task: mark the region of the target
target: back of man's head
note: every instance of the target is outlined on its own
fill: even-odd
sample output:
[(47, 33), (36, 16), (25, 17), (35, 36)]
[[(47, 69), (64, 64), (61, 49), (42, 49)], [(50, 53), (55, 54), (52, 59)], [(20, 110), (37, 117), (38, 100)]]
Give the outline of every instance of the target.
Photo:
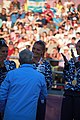
[(31, 64), (32, 62), (33, 54), (30, 50), (26, 49), (22, 50), (19, 54), (19, 60), (20, 64)]

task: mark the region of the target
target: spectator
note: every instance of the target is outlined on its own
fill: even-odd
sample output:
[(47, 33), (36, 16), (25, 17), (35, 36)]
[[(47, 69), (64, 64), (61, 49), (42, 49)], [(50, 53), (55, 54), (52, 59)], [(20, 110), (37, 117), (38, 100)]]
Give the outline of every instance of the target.
[(62, 4), (61, 0), (58, 0), (56, 7), (57, 8), (57, 12), (59, 12), (60, 14), (62, 7), (63, 9), (63, 2)]
[(47, 28), (51, 28), (49, 29), (55, 31), (55, 25), (53, 21), (53, 19), (49, 19), (51, 20), (47, 23)]
[(74, 14), (75, 13), (77, 12), (77, 9), (74, 3), (73, 3), (70, 8), (70, 12)]
[(14, 5), (11, 3), (10, 2), (9, 10), (8, 14), (11, 14), (14, 10)]
[(72, 37), (71, 40), (71, 42), (66, 45), (70, 48), (75, 48), (76, 46), (76, 37)]
[(36, 41), (39, 40), (40, 37), (37, 29), (35, 29), (37, 28), (33, 29), (33, 33), (36, 40)]
[(55, 16), (53, 17), (53, 21), (56, 28), (57, 31), (58, 29), (62, 24), (62, 18), (60, 18), (60, 13), (55, 13)]
[(9, 15), (7, 15), (7, 19), (6, 23), (7, 29), (8, 27), (11, 31), (12, 20), (11, 22), (11, 16)]
[[(22, 25), (21, 32), (21, 37), (25, 37), (26, 35), (26, 28), (23, 26)], [(19, 32), (19, 29), (18, 30)]]
[[(70, 60), (71, 56), (69, 47), (67, 46), (65, 46), (60, 49), (60, 53), (62, 53), (66, 56), (67, 60)], [(59, 67), (60, 66), (64, 68), (64, 58), (63, 61), (59, 63)], [(63, 58), (63, 57), (62, 56), (62, 58)]]
[(61, 52), (60, 54), (57, 47), (54, 47), (51, 52), (50, 55), (51, 58), (55, 60), (61, 60), (62, 58)]
[(67, 60), (70, 60), (71, 56), (70, 51), (68, 46), (64, 46), (61, 50), (60, 48), (60, 53), (62, 53), (66, 56)]
[(2, 4), (3, 8), (6, 8), (6, 13), (10, 12), (9, 11), (9, 7), (11, 2), (11, 0), (3, 0), (3, 6)]
[(10, 57), (14, 52), (14, 45), (12, 41), (10, 41), (8, 47), (8, 57)]
[(22, 8), (18, 11), (19, 13), (19, 18), (17, 19), (21, 19), (25, 18), (25, 12), (23, 8)]
[(46, 32), (48, 34), (50, 30), (51, 29), (47, 27), (47, 23), (46, 22), (40, 30), (39, 29), (39, 34), (44, 33), (42, 32)]
[(15, 10), (15, 8), (20, 9), (20, 2), (17, 0), (13, 0), (11, 3), (13, 4), (14, 8)]
[(42, 26), (48, 22), (46, 20), (44, 14), (39, 14), (39, 18), (37, 18), (36, 23), (37, 25), (38, 23), (38, 27), (44, 27)]
[(71, 29), (72, 24), (71, 20), (67, 19), (65, 23), (64, 22), (65, 28), (65, 30), (69, 31), (70, 27)]
[(9, 14), (7, 14), (11, 16), (12, 26), (10, 27), (14, 27), (14, 26), (19, 16), (19, 14), (17, 8), (14, 8), (14, 6), (11, 2), (9, 10)]
[[(40, 41), (36, 41), (33, 46), (32, 50), (34, 54), (33, 57), (33, 59), (34, 65), (37, 70), (38, 71), (44, 74), (47, 86), (47, 89), (51, 88), (52, 84), (52, 73), (50, 64), (45, 60), (44, 59), (44, 55), (46, 47), (45, 49), (45, 43), (43, 41), (39, 40)], [(37, 113), (36, 120), (45, 120), (46, 105), (46, 98), (45, 98), (40, 94), (38, 102), (37, 111)]]
[(80, 32), (76, 32), (76, 42), (78, 42), (80, 38)]
[(56, 35), (55, 36), (58, 40), (59, 42), (59, 39), (63, 40), (64, 34), (63, 36), (63, 31), (62, 27), (59, 27)]
[(57, 39), (53, 37), (51, 38), (50, 39), (47, 45), (47, 53), (50, 54), (53, 48), (56, 47), (57, 49), (58, 46)]
[(76, 37), (72, 37), (71, 42), (66, 45), (70, 48), (68, 49), (72, 49), (74, 53), (75, 56), (77, 56), (76, 45)]
[(22, 30), (24, 26), (22, 22), (19, 22), (17, 26), (17, 28), (20, 34), (21, 34)]
[(46, 8), (43, 13), (48, 23), (51, 19), (52, 19), (54, 15), (51, 9), (50, 10), (50, 5), (47, 3), (45, 3), (45, 6)]
[[(8, 31), (7, 24), (6, 26), (6, 21), (4, 21), (3, 20), (2, 25), (3, 32)], [(4, 34), (3, 33), (3, 35), (4, 35)]]
[(62, 7), (61, 10), (61, 16), (63, 20), (66, 19), (67, 15), (66, 11), (64, 7)]
[(74, 31), (73, 27), (70, 27), (69, 31), (68, 32), (68, 37), (70, 41), (71, 39), (74, 35)]
[(49, 40), (53, 37), (54, 33), (54, 32), (51, 28), (48, 34), (48, 38)]
[(78, 12), (80, 12), (80, 4), (78, 4), (77, 9)]
[(48, 36), (47, 32), (43, 32), (41, 35), (43, 39), (41, 40), (44, 41), (46, 44), (48, 40)]
[(64, 4), (65, 7), (72, 6), (70, 5), (75, 4), (71, 1), (73, 0), (67, 0), (69, 1), (65, 1)]
[(24, 37), (22, 37), (19, 42), (17, 48), (18, 46), (19, 52), (27, 48), (26, 47), (28, 41), (25, 40), (28, 40)]
[(15, 62), (16, 64), (16, 68), (18, 68), (20, 64), (19, 61), (19, 51), (18, 47), (14, 47), (14, 52), (13, 53), (9, 58), (9, 60), (11, 60)]
[(2, 12), (0, 14), (0, 19), (3, 21), (7, 21), (6, 14), (6, 9), (4, 8), (2, 8)]
[(36, 112), (38, 99), (40, 92), (46, 99), (47, 93), (46, 85), (45, 81), (45, 77), (42, 74), (35, 70), (32, 64), (31, 65), (32, 61), (33, 53), (26, 49), (19, 53), (19, 60), (21, 65), (20, 68), (14, 70), (9, 72), (8, 73), (5, 79), (0, 88), (0, 111), (4, 110), (4, 120), (28, 120), (35, 120), (36, 118)]
[(70, 41), (68, 37), (68, 32), (65, 31), (64, 34), (63, 40), (65, 47)]

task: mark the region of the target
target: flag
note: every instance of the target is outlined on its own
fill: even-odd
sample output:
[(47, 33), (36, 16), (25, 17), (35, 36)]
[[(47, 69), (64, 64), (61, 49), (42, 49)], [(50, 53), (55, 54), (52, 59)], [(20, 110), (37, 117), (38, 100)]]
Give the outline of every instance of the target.
[(34, 12), (42, 12), (42, 10), (44, 6), (44, 4), (46, 0), (28, 0), (27, 2), (28, 6), (28, 10), (32, 10)]

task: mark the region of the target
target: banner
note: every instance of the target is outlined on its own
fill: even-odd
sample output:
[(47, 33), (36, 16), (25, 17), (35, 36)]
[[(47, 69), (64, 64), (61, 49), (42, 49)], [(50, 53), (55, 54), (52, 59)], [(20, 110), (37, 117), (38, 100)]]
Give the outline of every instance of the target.
[(44, 6), (44, 4), (46, 0), (29, 0), (27, 1), (28, 9), (28, 10), (32, 10), (34, 12), (42, 12), (42, 10)]

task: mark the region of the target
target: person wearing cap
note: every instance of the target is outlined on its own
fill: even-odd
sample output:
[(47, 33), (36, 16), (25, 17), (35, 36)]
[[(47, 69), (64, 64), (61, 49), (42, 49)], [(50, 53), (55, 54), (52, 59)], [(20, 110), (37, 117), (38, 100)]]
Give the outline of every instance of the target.
[(66, 82), (65, 81), (64, 91), (62, 103), (61, 112), (61, 116), (60, 120), (74, 120), (72, 119), (76, 120), (80, 120), (80, 40), (79, 40), (76, 45), (76, 48), (78, 56), (76, 58), (72, 49), (71, 52), (72, 57), (69, 61), (66, 59), (66, 55), (65, 57), (63, 53), (62, 55), (63, 57), (65, 62), (64, 64), (64, 68), (63, 73), (64, 79)]
[(72, 26), (76, 26), (74, 25), (77, 24), (78, 19), (76, 18), (78, 17), (73, 17), (72, 20)]
[[(15, 62), (7, 60), (8, 50), (8, 46), (6, 44), (4, 39), (2, 38), (0, 38), (0, 87), (5, 78), (8, 71), (12, 70), (16, 68), (16, 66)], [(2, 117), (0, 113), (0, 120), (2, 120)]]
[(38, 99), (40, 92), (46, 99), (47, 95), (47, 91), (45, 79), (44, 75), (39, 72), (36, 70), (35, 70), (33, 65), (32, 64), (33, 53), (27, 49), (24, 49), (19, 53), (19, 57), (20, 67), (16, 69), (9, 72), (8, 73), (5, 79), (0, 88), (0, 111), (4, 110), (4, 120), (35, 120), (36, 118), (36, 112)]
[(51, 9), (49, 8), (51, 8), (49, 4), (47, 3), (45, 3), (45, 6), (46, 8), (43, 13), (48, 23), (51, 19), (52, 19), (54, 15)]

